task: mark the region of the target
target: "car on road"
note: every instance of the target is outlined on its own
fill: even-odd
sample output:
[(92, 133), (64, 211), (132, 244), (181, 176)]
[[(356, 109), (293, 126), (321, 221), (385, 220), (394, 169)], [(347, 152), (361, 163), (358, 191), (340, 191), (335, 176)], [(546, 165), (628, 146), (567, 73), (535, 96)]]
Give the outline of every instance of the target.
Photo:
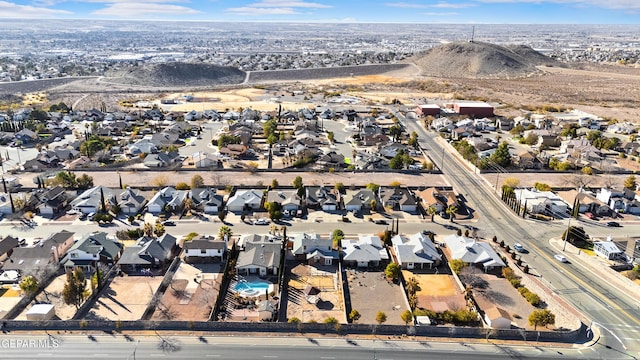
[(606, 226), (611, 227), (621, 227), (620, 223), (613, 221), (611, 221), (606, 223)]
[(379, 220), (375, 220), (374, 223), (378, 225), (388, 225), (388, 222), (386, 220), (378, 219)]
[(263, 218), (255, 220), (253, 222), (254, 225), (268, 225), (269, 223), (269, 222), (266, 218)]
[(563, 255), (559, 254), (555, 254), (557, 255), (554, 255), (554, 258), (559, 261), (563, 263), (567, 263), (568, 262), (567, 258)]
[(519, 243), (515, 243), (514, 245), (514, 249), (519, 252), (525, 252), (525, 250), (523, 246)]
[(53, 141), (56, 142), (58, 142), (62, 140), (60, 137), (55, 137)]
[(162, 225), (167, 226), (176, 226), (175, 222), (173, 221), (167, 220), (162, 222)]

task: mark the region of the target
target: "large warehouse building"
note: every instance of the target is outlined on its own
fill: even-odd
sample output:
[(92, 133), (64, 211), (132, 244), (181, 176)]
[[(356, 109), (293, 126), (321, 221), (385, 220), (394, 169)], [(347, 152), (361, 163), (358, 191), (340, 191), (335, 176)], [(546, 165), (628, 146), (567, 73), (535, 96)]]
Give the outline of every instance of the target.
[(441, 110), (439, 105), (435, 104), (421, 104), (423, 105), (418, 105), (416, 112), (421, 116), (435, 116), (440, 115)]
[(494, 116), (494, 107), (486, 103), (482, 102), (472, 102), (468, 103), (454, 103), (453, 106), (455, 112), (461, 115), (471, 116), (476, 118), (489, 117)]

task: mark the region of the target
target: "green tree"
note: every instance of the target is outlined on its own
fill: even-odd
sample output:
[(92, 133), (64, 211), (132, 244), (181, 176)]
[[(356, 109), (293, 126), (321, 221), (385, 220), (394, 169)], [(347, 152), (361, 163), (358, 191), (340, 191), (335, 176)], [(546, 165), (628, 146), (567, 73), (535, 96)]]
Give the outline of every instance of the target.
[(276, 143), (278, 142), (278, 137), (273, 134), (271, 134), (267, 137), (266, 141), (269, 146), (271, 146)]
[(190, 188), (190, 186), (185, 182), (180, 182), (176, 184), (176, 190), (189, 190)]
[(334, 229), (331, 235), (333, 247), (336, 249), (339, 249), (340, 247), (341, 241), (344, 237), (344, 232), (340, 229)]
[(413, 315), (411, 311), (409, 310), (404, 310), (406, 311), (402, 312), (400, 316), (403, 322), (407, 325), (413, 320)]
[(509, 151), (509, 146), (507, 142), (502, 142), (494, 152), (490, 155), (490, 160), (499, 165), (503, 167), (508, 167), (512, 164), (512, 160), (511, 155)]
[(453, 259), (449, 261), (449, 265), (452, 271), (458, 274), (468, 265), (467, 263), (460, 259)]
[(437, 209), (433, 206), (429, 206), (426, 211), (427, 213), (427, 215), (431, 216), (431, 222), (434, 222), (434, 217), (437, 212)]
[(166, 230), (164, 225), (160, 222), (156, 222), (154, 228), (153, 233), (158, 237), (163, 235), (164, 234)]
[(276, 202), (266, 202), (264, 206), (265, 208), (268, 212), (271, 220), (272, 220), (276, 221), (281, 219), (283, 215), (282, 212), (282, 207), (280, 203)]
[(418, 279), (413, 276), (406, 280), (406, 282), (405, 286), (407, 293), (412, 294), (417, 294), (421, 289)]
[(634, 175), (629, 175), (625, 180), (624, 184), (624, 188), (628, 189), (633, 190), (635, 191), (637, 186), (636, 179)]
[(373, 183), (369, 183), (366, 185), (366, 189), (368, 189), (372, 191), (373, 193), (377, 194), (380, 188), (380, 185)]
[(547, 309), (541, 310), (534, 310), (530, 315), (528, 319), (529, 325), (534, 326), (534, 331), (537, 330), (537, 326), (542, 326), (546, 327), (546, 326), (555, 324), (555, 315), (551, 311)]
[(74, 305), (77, 310), (86, 298), (88, 294), (86, 287), (86, 280), (83, 272), (81, 268), (77, 267), (73, 270), (68, 270), (66, 274), (67, 279), (64, 285), (62, 293), (63, 299), (66, 305)]
[(378, 311), (376, 314), (376, 318), (375, 319), (378, 324), (381, 324), (387, 321), (387, 317), (386, 313), (382, 311)]
[(94, 183), (93, 178), (87, 174), (82, 174), (81, 176), (77, 178), (77, 183), (76, 185), (79, 190), (86, 190), (90, 188), (94, 187)]
[(153, 234), (154, 227), (153, 226), (151, 223), (145, 222), (143, 228), (143, 233), (147, 236), (152, 236)]
[(538, 135), (534, 134), (535, 133), (531, 133), (528, 135), (523, 139), (522, 140), (523, 143), (529, 145), (535, 145), (538, 141)]
[(386, 266), (385, 271), (384, 271), (387, 278), (392, 279), (394, 280), (399, 278), (401, 270), (400, 266), (396, 263), (395, 262), (391, 262)]
[(20, 289), (25, 293), (30, 295), (34, 293), (38, 290), (39, 284), (37, 280), (34, 276), (30, 275), (23, 277), (19, 284)]
[(408, 145), (414, 147), (416, 147), (418, 144), (418, 134), (414, 131), (413, 131), (408, 141)]
[(202, 176), (197, 174), (191, 178), (191, 184), (190, 188), (192, 189), (203, 188), (204, 186), (204, 180)]
[(76, 174), (69, 171), (65, 171), (61, 172), (58, 172), (55, 177), (57, 182), (63, 187), (66, 189), (73, 189), (77, 187), (77, 180), (75, 175)]
[(586, 166), (581, 169), (582, 174), (587, 175), (593, 175), (593, 169), (591, 167), (587, 166)]
[(333, 143), (335, 139), (335, 137), (334, 132), (330, 131), (328, 132), (327, 133), (327, 137), (330, 143)]
[(334, 185), (334, 189), (340, 193), (342, 193), (341, 194), (345, 192), (345, 187), (343, 183), (339, 182)]
[(225, 225), (226, 226), (222, 226), (219, 228), (218, 237), (221, 241), (222, 240), (226, 237), (225, 236), (229, 239), (230, 239), (232, 235), (232, 231), (231, 228)]
[(352, 309), (350, 313), (349, 312), (349, 317), (350, 321), (354, 323), (358, 321), (361, 317), (361, 315), (356, 309)]
[(91, 277), (92, 288), (95, 289), (99, 289), (102, 284), (103, 284), (104, 280), (104, 271), (99, 267), (98, 266), (95, 272)]
[(449, 205), (446, 210), (445, 209), (447, 215), (449, 215), (449, 218), (452, 223), (458, 210), (458, 208), (453, 205)]
[(534, 185), (535, 188), (539, 191), (550, 191), (553, 189), (548, 184), (544, 183), (535, 182)]
[(271, 189), (277, 189), (279, 187), (279, 183), (277, 179), (273, 178), (275, 179), (272, 179), (271, 185)]
[(568, 230), (569, 234), (567, 238), (567, 230), (564, 231), (561, 238), (575, 245), (576, 246), (581, 247), (585, 245), (589, 238), (584, 229), (584, 228), (576, 226), (570, 226)]
[(389, 135), (391, 135), (394, 143), (395, 142), (399, 139), (398, 138), (402, 133), (402, 129), (400, 125), (398, 124), (393, 124), (389, 129)]
[(296, 176), (296, 177), (293, 181), (293, 187), (299, 190), (299, 189), (303, 188), (303, 180), (301, 176)]

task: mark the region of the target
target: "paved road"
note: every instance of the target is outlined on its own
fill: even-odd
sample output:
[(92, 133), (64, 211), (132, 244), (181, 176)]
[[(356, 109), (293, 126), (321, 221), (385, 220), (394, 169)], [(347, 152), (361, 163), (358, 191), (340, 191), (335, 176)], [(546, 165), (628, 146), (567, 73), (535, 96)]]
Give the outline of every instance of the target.
[[(600, 329), (602, 334), (602, 343), (624, 352), (640, 355), (640, 327), (640, 301), (625, 293), (623, 289), (617, 288), (605, 279), (591, 273), (589, 269), (579, 263), (561, 264), (552, 256), (560, 251), (548, 244), (551, 237), (560, 237), (567, 225), (566, 222), (543, 223), (521, 219), (513, 214), (494, 193), (493, 184), (488, 184), (485, 180), (457, 161), (450, 148), (441, 146), (434, 134), (426, 132), (423, 127), (406, 120), (400, 114), (399, 119), (404, 123), (408, 131), (416, 131), (432, 155), (437, 164), (441, 166), (448, 182), (472, 204), (476, 206), (480, 219), (476, 226), (481, 229), (481, 234), (487, 237), (495, 235), (508, 243), (521, 242), (530, 252), (525, 259), (541, 277), (543, 283), (549, 284), (555, 294), (560, 296), (582, 312), (587, 321), (593, 320), (607, 329)], [(600, 234), (604, 231), (600, 225), (583, 224), (588, 234), (592, 231)], [(637, 230), (635, 225), (616, 230), (629, 234)]]
[[(126, 338), (120, 335), (64, 336), (57, 336), (50, 338), (43, 336), (4, 335), (0, 339), (0, 359), (48, 358), (65, 359), (155, 359), (159, 358), (174, 359), (224, 359), (245, 360), (268, 359), (297, 360), (303, 359), (336, 360), (418, 360), (439, 358), (454, 359), (506, 359), (510, 358), (553, 359), (581, 359), (598, 358), (597, 354), (589, 348), (565, 348), (539, 347), (535, 343), (509, 346), (487, 343), (457, 343), (417, 341), (367, 340), (335, 338), (315, 338), (293, 337), (284, 338), (234, 337), (208, 337), (163, 335), (159, 336), (134, 336)], [(606, 359), (624, 359), (620, 354), (613, 351), (606, 351)], [(24, 340), (36, 340), (31, 346), (23, 347)]]

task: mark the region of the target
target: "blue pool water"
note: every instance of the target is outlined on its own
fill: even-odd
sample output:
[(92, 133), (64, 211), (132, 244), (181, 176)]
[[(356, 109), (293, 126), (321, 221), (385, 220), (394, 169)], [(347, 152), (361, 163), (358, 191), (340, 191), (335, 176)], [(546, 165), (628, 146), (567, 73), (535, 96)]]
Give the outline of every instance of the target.
[(253, 293), (254, 292), (264, 293), (267, 289), (268, 290), (271, 285), (270, 283), (257, 281), (255, 282), (238, 282), (233, 289), (239, 292), (245, 292), (245, 291)]

